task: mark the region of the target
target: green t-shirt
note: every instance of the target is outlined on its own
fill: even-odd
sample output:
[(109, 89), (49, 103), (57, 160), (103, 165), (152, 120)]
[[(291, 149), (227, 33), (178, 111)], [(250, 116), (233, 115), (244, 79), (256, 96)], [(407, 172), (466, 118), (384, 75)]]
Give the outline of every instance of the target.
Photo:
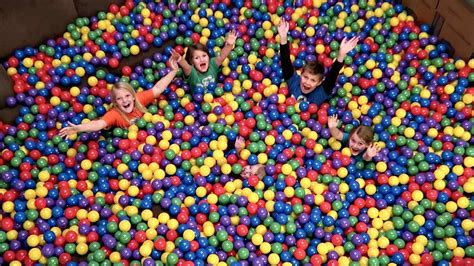
[(208, 86), (211, 82), (216, 82), (219, 71), (219, 67), (217, 65), (215, 61), (215, 58), (211, 58), (210, 63), (208, 69), (205, 73), (202, 73), (196, 70), (194, 66), (192, 67), (190, 75), (186, 77), (186, 82), (190, 85), (192, 90), (195, 87), (200, 86), (204, 88), (206, 92), (206, 90)]

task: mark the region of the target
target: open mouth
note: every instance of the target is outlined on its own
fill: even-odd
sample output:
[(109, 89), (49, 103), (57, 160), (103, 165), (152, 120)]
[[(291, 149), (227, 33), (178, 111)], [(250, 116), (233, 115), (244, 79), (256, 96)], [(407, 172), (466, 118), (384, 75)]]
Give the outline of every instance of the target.
[(310, 88), (304, 85), (301, 85), (301, 89), (304, 93), (305, 92), (309, 91)]
[(128, 109), (131, 105), (131, 103), (130, 103), (123, 105), (123, 107), (124, 109)]
[(358, 154), (360, 151), (360, 149), (352, 147), (351, 148), (352, 153)]

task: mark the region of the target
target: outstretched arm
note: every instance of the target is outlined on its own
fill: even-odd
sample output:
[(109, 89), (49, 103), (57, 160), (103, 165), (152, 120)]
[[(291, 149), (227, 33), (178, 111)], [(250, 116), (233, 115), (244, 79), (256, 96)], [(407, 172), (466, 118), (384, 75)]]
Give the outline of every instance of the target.
[(333, 137), (340, 141), (343, 139), (343, 132), (337, 128), (338, 123), (339, 121), (336, 114), (328, 118), (328, 127), (330, 131), (332, 137)]
[(280, 38), (280, 50), (281, 64), (283, 75), (284, 80), (288, 80), (292, 77), (294, 73), (294, 69), (290, 58), (290, 50), (288, 42), (287, 44), (288, 37), (287, 39), (287, 34), (289, 29), (289, 25), (288, 22), (283, 19), (281, 19), (279, 24), (278, 26), (278, 30)]
[(70, 122), (68, 122), (68, 126), (61, 129), (58, 136), (67, 138), (71, 135), (82, 132), (93, 132), (98, 131), (105, 128), (108, 124), (102, 119), (98, 119), (100, 120), (96, 120), (85, 123), (84, 124), (76, 125)]
[(234, 46), (237, 36), (236, 32), (233, 29), (228, 35), (226, 39), (225, 45), (220, 54), (215, 60), (217, 66), (220, 66), (223, 62), (228, 56), (232, 50)]
[(176, 50), (172, 49), (172, 52), (171, 59), (175, 60), (183, 70), (185, 76), (189, 76), (191, 72), (192, 68), (192, 66), (179, 54)]
[(178, 71), (178, 65), (176, 61), (172, 58), (171, 57), (170, 62), (171, 71), (157, 82), (153, 87), (152, 89), (154, 98), (157, 98), (166, 88), (169, 85), (176, 75)]

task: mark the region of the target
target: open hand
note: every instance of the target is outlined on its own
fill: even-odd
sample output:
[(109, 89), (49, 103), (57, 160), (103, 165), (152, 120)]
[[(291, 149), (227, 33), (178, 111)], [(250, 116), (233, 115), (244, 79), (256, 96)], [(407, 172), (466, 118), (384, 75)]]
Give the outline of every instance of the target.
[(366, 151), (367, 156), (371, 158), (375, 157), (379, 152), (381, 149), (381, 147), (377, 144), (371, 143), (373, 144), (370, 144)]
[(337, 127), (339, 122), (338, 117), (337, 115), (333, 115), (328, 118), (328, 127), (331, 128), (335, 128)]
[(236, 150), (239, 152), (245, 148), (245, 141), (243, 137), (239, 136), (236, 140), (235, 145)]
[(172, 59), (177, 62), (180, 62), (178, 61), (182, 60), (182, 56), (174, 49), (171, 50), (171, 55), (170, 59)]
[(353, 49), (354, 49), (357, 44), (359, 40), (359, 37), (357, 36), (355, 37), (354, 37), (349, 40), (346, 39), (348, 38), (344, 38), (341, 43), (339, 51), (339, 56), (343, 57), (349, 52)]
[(66, 139), (71, 135), (78, 133), (79, 129), (78, 126), (68, 121), (68, 126), (61, 129), (58, 135), (63, 138), (67, 138)]
[[(282, 18), (279, 23), (278, 27), (277, 27), (280, 38), (280, 42), (281, 44), (285, 44), (287, 39), (287, 35), (289, 30), (289, 24), (286, 20)], [(283, 42), (281, 41), (284, 40)]]
[(231, 30), (227, 36), (226, 41), (226, 45), (232, 46), (234, 45), (237, 38), (237, 34), (235, 30)]
[(177, 70), (179, 68), (177, 60), (171, 57), (169, 60), (169, 63), (171, 70)]

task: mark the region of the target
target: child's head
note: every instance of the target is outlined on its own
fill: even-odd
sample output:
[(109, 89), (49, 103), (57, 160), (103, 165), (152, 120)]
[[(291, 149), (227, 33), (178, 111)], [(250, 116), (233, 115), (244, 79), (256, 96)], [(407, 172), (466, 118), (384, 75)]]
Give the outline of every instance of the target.
[(323, 80), (324, 70), (324, 66), (318, 62), (316, 61), (310, 61), (303, 67), (301, 75), (301, 91), (304, 93), (310, 93), (317, 87), (321, 84)]
[(372, 142), (374, 137), (374, 133), (372, 128), (367, 126), (360, 125), (360, 126), (353, 128), (349, 136), (349, 145), (348, 145), (352, 155), (357, 155), (367, 148)]
[(199, 43), (198, 43), (188, 47), (186, 54), (185, 59), (189, 64), (194, 66), (199, 72), (203, 73), (207, 71), (209, 67), (210, 57), (207, 48), (203, 45)]
[(242, 169), (241, 176), (246, 179), (253, 175), (255, 175), (261, 179), (262, 178), (265, 176), (265, 167), (262, 165), (254, 165), (250, 166), (246, 166)]
[(124, 82), (119, 82), (113, 85), (111, 92), (111, 100), (114, 107), (116, 107), (119, 112), (122, 116), (128, 120), (126, 114), (131, 114), (135, 107), (142, 112), (146, 112), (146, 108), (140, 103), (136, 97), (135, 90), (128, 83)]

